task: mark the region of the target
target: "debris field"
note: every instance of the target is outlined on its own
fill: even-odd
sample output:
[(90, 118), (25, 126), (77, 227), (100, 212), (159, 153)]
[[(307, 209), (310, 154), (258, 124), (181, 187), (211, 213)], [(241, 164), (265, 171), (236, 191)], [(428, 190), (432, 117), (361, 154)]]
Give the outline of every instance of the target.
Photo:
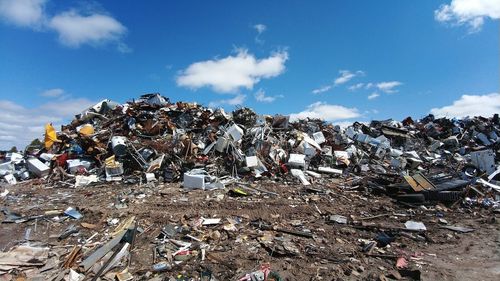
[(374, 120), (368, 124), (356, 122), (345, 128), (317, 119), (293, 120), (284, 115), (259, 115), (249, 108), (241, 107), (230, 113), (193, 103), (175, 102), (155, 92), (123, 104), (104, 100), (76, 115), (73, 121), (57, 130), (50, 123), (45, 126), (45, 139), (38, 146), (27, 147), (23, 153), (7, 152), (0, 154), (0, 251), (0, 280), (344, 280), (498, 280), (500, 276), (500, 241), (498, 217), (500, 210), (500, 116), (452, 119), (427, 116), (419, 120)]

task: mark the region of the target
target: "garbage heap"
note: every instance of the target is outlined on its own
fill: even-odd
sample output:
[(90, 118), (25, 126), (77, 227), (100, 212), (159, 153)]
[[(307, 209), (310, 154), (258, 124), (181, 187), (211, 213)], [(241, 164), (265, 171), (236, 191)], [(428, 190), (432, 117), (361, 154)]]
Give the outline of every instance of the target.
[(7, 183), (14, 184), (18, 181), (39, 178), (49, 184), (83, 186), (99, 182), (141, 183), (146, 182), (182, 182), (184, 189), (210, 189), (223, 188), (229, 183), (268, 180), (284, 183), (308, 185), (327, 182), (334, 177), (354, 177), (353, 183), (376, 193), (385, 193), (407, 202), (420, 202), (428, 200), (455, 201), (463, 195), (463, 190), (474, 180), (489, 189), (498, 192), (500, 144), (500, 125), (498, 113), (491, 118), (480, 117), (459, 119), (436, 118), (431, 115), (417, 121), (407, 118), (401, 122), (391, 120), (373, 121), (369, 124), (355, 123), (343, 129), (318, 119), (309, 119), (290, 122), (289, 116), (277, 115), (259, 115), (249, 108), (241, 107), (228, 114), (222, 109), (211, 109), (195, 103), (174, 102), (156, 93), (143, 95), (125, 104), (104, 100), (76, 115), (73, 121), (57, 132), (50, 123), (46, 125), (44, 147), (26, 154), (8, 153), (0, 167), (0, 175)]
[[(194, 103), (172, 102), (158, 94), (148, 94), (124, 104), (104, 100), (77, 115), (73, 121), (58, 131), (49, 123), (45, 129), (45, 139), (40, 149), (28, 148), (24, 154), (6, 153), (0, 167), (0, 215), (2, 226), (0, 245), (9, 250), (0, 252), (0, 280), (234, 280), (422, 280), (420, 274), (430, 275), (429, 280), (442, 280), (455, 271), (437, 261), (448, 261), (458, 268), (470, 263), (459, 263), (456, 254), (461, 248), (470, 260), (494, 254), (500, 206), (499, 132), (500, 124), (498, 114), (490, 118), (437, 119), (430, 115), (420, 120), (405, 119), (401, 122), (390, 120), (356, 123), (344, 128), (315, 119), (291, 121), (287, 115), (262, 116), (247, 108), (239, 108), (229, 114), (220, 109), (213, 110)], [(488, 276), (488, 262), (492, 264), (496, 261), (485, 259), (479, 268), (475, 263), (468, 265)]]

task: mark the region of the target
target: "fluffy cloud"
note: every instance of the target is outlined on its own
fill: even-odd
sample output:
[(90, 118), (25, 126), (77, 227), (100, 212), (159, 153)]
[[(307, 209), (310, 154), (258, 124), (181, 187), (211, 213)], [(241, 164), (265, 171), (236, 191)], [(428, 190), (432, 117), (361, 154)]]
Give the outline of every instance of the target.
[(0, 17), (2, 18), (7, 22), (19, 26), (37, 28), (42, 24), (44, 17), (44, 7), (47, 0), (0, 0)]
[(83, 110), (96, 103), (83, 98), (75, 99), (59, 100), (55, 102), (48, 102), (34, 108), (28, 108), (7, 100), (0, 100), (0, 112), (2, 112), (2, 118), (0, 118), (0, 149), (8, 149), (13, 146), (17, 146), (20, 149), (24, 149), (25, 146), (35, 138), (43, 138), (45, 123), (53, 123), (57, 130), (63, 123), (70, 121), (75, 114), (79, 114)]
[(312, 93), (314, 94), (318, 94), (329, 91), (333, 86), (331, 85), (326, 85), (328, 86), (324, 86), (313, 90)]
[(122, 36), (126, 33), (127, 29), (117, 20), (107, 15), (101, 14), (82, 15), (75, 11), (68, 11), (55, 16), (49, 21), (48, 26), (55, 30), (59, 36), (59, 41), (66, 46), (74, 47), (78, 47), (84, 44), (87, 44), (95, 46), (103, 44), (111, 41), (118, 42)]
[(248, 53), (247, 50), (239, 50), (236, 55), (223, 58), (198, 62), (193, 63), (180, 73), (176, 80), (178, 86), (187, 87), (192, 89), (196, 89), (204, 87), (209, 87), (217, 92), (224, 93), (235, 93), (241, 88), (252, 89), (254, 85), (264, 78), (269, 78), (276, 77), (285, 71), (285, 63), (288, 59), (288, 53), (284, 51), (272, 53), (268, 58), (256, 59), (254, 55)]
[(480, 30), (484, 22), (485, 18), (496, 19), (500, 19), (500, 1), (496, 0), (452, 0), (450, 4), (446, 4), (442, 5), (436, 10), (434, 12), (435, 19), (440, 22), (446, 23), (450, 23), (453, 25), (468, 25), (471, 32), (475, 32)]
[(355, 118), (361, 116), (357, 108), (349, 108), (342, 106), (329, 104), (325, 102), (315, 102), (317, 103), (310, 104), (305, 110), (298, 113), (289, 114), (292, 121), (300, 119), (311, 118), (317, 118), (322, 119), (326, 121), (332, 121), (348, 119)]
[(358, 71), (354, 72), (354, 73), (348, 70), (340, 70), (339, 73), (340, 75), (334, 81), (334, 85), (338, 85), (343, 84), (358, 76), (364, 75), (364, 72), (362, 71)]
[(372, 92), (374, 93), (370, 94), (367, 98), (370, 100), (374, 99), (380, 96), (381, 95), (376, 92)]
[(53, 88), (55, 89), (51, 89), (43, 91), (40, 95), (44, 97), (52, 97), (50, 98), (58, 97), (62, 96), (65, 92), (63, 89), (57, 88)]
[(246, 98), (246, 95), (240, 94), (239, 94), (229, 99), (224, 99), (213, 101), (209, 103), (209, 107), (218, 107), (226, 105), (233, 105), (231, 106), (238, 105), (242, 105), (244, 102)]
[(483, 116), (490, 116), (496, 113), (500, 113), (500, 93), (490, 93), (492, 94), (480, 95), (462, 95), (459, 99), (455, 101), (450, 105), (439, 108), (431, 108), (430, 113), (435, 115), (439, 117), (450, 117)]
[(76, 48), (82, 45), (100, 46), (111, 42), (115, 44), (118, 51), (123, 53), (127, 53), (133, 51), (122, 40), (127, 31), (126, 27), (116, 19), (104, 13), (93, 12), (85, 14), (73, 9), (56, 15), (52, 17), (46, 14), (44, 9), (47, 0), (0, 0), (0, 18), (9, 23), (19, 26), (30, 27), (37, 31), (48, 30), (55, 31), (58, 35), (59, 40), (63, 45)]
[(254, 95), (256, 101), (265, 103), (269, 103), (273, 102), (278, 98), (282, 98), (285, 96), (281, 95), (269, 96), (261, 89), (259, 89)]
[(395, 93), (399, 90), (395, 89), (395, 88), (403, 84), (404, 83), (402, 83), (398, 81), (391, 81), (387, 82), (381, 82), (376, 84), (376, 87), (380, 90), (386, 93)]

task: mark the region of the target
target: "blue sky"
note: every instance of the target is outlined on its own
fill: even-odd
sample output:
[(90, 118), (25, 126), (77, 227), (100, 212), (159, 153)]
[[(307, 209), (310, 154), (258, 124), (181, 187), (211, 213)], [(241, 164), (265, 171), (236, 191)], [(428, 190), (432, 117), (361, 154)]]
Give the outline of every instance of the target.
[(338, 1), (159, 1), (71, 1), (45, 0), (0, 0), (0, 111), (4, 111), (0, 126), (0, 149), (16, 145), (21, 146), (43, 133), (43, 123), (64, 124), (86, 107), (104, 98), (124, 102), (143, 93), (159, 92), (174, 101), (196, 101), (205, 105), (220, 106), (229, 111), (239, 104), (253, 108), (259, 113), (274, 114), (291, 114), (293, 118), (320, 116), (334, 123), (344, 124), (356, 120), (419, 118), (431, 113), (444, 116), (487, 115), (500, 111), (499, 68), (499, 36), (500, 0)]

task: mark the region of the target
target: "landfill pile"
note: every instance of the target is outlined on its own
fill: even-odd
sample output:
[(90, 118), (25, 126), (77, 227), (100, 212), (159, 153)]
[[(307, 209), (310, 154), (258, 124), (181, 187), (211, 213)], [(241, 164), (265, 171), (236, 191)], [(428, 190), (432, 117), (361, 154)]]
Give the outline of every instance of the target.
[[(431, 259), (440, 254), (432, 248), (460, 243), (459, 237), (488, 236), (488, 229), (499, 228), (496, 219), (500, 211), (500, 116), (458, 119), (436, 118), (431, 115), (417, 121), (409, 117), (400, 122), (392, 120), (373, 121), (367, 124), (357, 122), (345, 128), (317, 119), (291, 121), (288, 115), (259, 115), (249, 108), (241, 107), (228, 114), (221, 109), (211, 109), (195, 103), (173, 102), (159, 94), (147, 94), (124, 104), (104, 100), (76, 115), (74, 120), (57, 131), (50, 123), (46, 125), (43, 147), (27, 149), (23, 154), (11, 152), (0, 155), (2, 227), (9, 234), (0, 239), (0, 280), (128, 280), (336, 280), (421, 280), (421, 276), (440, 269)], [(445, 280), (450, 271), (432, 278)], [(489, 226), (478, 231), (478, 225)]]

